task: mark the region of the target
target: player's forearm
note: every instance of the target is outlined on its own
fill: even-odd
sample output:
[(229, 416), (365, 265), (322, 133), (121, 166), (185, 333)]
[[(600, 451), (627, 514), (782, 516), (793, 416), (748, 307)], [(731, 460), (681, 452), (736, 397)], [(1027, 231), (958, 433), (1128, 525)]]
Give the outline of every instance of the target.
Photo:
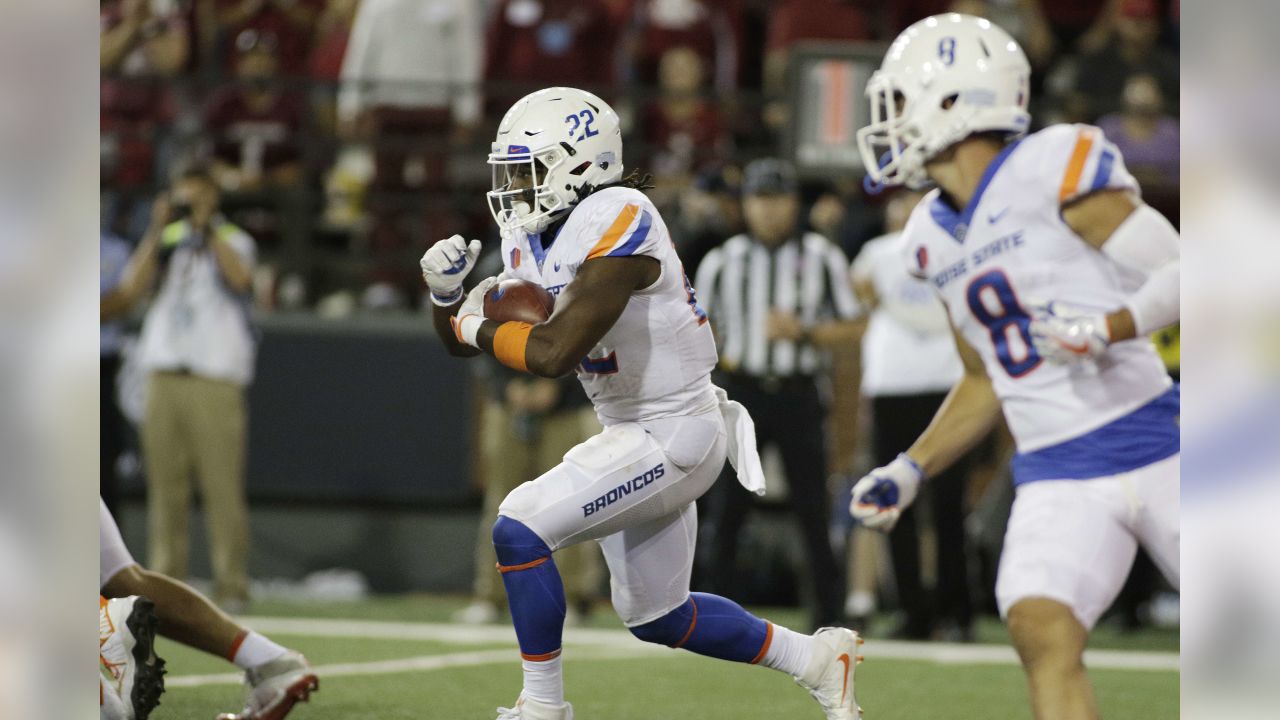
[(1001, 409), (990, 380), (984, 374), (966, 373), (950, 392), (928, 427), (907, 451), (907, 455), (920, 466), (927, 477), (932, 477), (944, 471), (978, 443), (989, 433), (999, 419)]
[(554, 327), (548, 324), (529, 326), (523, 323), (500, 323), (486, 319), (477, 334), (477, 342), (484, 351), (493, 355), (507, 366), (544, 378), (559, 378), (571, 373), (590, 349), (590, 344), (581, 350), (582, 342), (563, 335)]
[(472, 357), (480, 354), (480, 350), (459, 341), (452, 326), (451, 319), (456, 313), (461, 304), (460, 301), (450, 306), (444, 307), (432, 303), (432, 316), (433, 326), (438, 336), (446, 348), (450, 355), (458, 357)]

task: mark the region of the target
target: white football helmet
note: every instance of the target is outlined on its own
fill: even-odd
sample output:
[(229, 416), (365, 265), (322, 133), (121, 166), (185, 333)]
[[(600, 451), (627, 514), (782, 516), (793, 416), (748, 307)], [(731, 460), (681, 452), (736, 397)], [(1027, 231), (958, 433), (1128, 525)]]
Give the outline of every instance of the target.
[[(622, 142), (619, 118), (611, 107), (594, 94), (574, 88), (554, 87), (532, 93), (516, 102), (502, 119), (488, 158), (493, 171), (492, 189), (487, 195), (491, 212), (499, 227), (508, 231), (522, 230), (531, 234), (540, 233), (560, 214), (568, 210), (593, 188), (619, 180), (622, 175)], [(512, 188), (518, 178), (520, 187)]]
[(1031, 68), (1020, 46), (1009, 34), (986, 19), (955, 13), (927, 17), (904, 30), (891, 45), (879, 70), (869, 79), (866, 90), (870, 101), (871, 123), (857, 132), (857, 143), (870, 180), (885, 185), (907, 185), (918, 190), (928, 185), (925, 163), (955, 143), (977, 132), (1002, 131), (1019, 137), (1027, 131), (1031, 119), (1027, 109)]

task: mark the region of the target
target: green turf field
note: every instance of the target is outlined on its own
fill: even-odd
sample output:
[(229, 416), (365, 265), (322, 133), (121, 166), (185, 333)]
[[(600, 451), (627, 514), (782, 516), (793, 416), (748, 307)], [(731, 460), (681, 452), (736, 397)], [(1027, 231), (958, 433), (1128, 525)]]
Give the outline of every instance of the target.
[[(414, 596), (355, 603), (259, 603), (249, 622), (281, 642), (303, 651), (321, 671), (321, 692), (290, 716), (290, 720), (493, 720), (497, 705), (511, 705), (519, 691), (520, 675), (513, 642), (505, 626), (466, 627), (446, 624), (448, 616), (462, 601)], [(685, 652), (647, 646), (630, 638), (611, 615), (603, 611), (594, 615), (587, 629), (567, 632), (565, 658), (568, 697), (580, 720), (680, 720), (822, 719), (815, 703), (786, 677), (766, 669), (708, 660)], [(978, 645), (925, 645), (867, 640), (867, 661), (857, 669), (856, 688), (868, 720), (1029, 718), (1022, 678), (997, 623), (983, 624)], [(1153, 632), (1124, 636), (1100, 631), (1091, 660), (1103, 716), (1111, 720), (1164, 720), (1178, 717), (1178, 676), (1175, 670), (1176, 632)], [(163, 641), (158, 649), (169, 665), (169, 687), (153, 720), (202, 719), (236, 707), (241, 693), (229, 664)], [(776, 622), (796, 622), (796, 611), (764, 611)], [(1143, 652), (1115, 652), (1127, 648)]]

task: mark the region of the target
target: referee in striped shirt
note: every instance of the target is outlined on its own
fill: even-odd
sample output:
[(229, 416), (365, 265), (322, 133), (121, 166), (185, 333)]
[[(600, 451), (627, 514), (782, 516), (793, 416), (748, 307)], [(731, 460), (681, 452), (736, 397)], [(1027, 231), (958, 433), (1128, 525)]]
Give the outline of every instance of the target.
[[(826, 406), (820, 386), (828, 366), (827, 348), (855, 342), (857, 302), (847, 279), (848, 261), (840, 249), (819, 234), (798, 231), (799, 200), (795, 172), (786, 161), (761, 158), (746, 167), (743, 180), (743, 207), (747, 230), (712, 250), (700, 264), (695, 283), (701, 305), (708, 310), (716, 336), (720, 359), (718, 381), (731, 397), (745, 405), (755, 421), (760, 448), (775, 443), (781, 455), (789, 488), (789, 505), (799, 523), (809, 563), (815, 603), (814, 628), (840, 621), (844, 588), (828, 535), (829, 499), (827, 491)], [(738, 539), (753, 498), (735, 482), (719, 482), (715, 487), (709, 521), (714, 528), (712, 581), (724, 593), (734, 586)]]

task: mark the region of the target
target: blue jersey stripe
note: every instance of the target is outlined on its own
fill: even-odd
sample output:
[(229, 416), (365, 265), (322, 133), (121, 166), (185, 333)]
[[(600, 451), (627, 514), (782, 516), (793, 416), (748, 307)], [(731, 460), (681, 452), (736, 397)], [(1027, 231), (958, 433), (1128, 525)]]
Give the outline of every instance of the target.
[(1105, 188), (1109, 182), (1115, 157), (1114, 153), (1108, 146), (1101, 154), (1099, 158), (1094, 180), (1091, 186), (1091, 191), (1096, 191)]
[(1166, 392), (1129, 414), (1090, 432), (1068, 441), (1027, 453), (1018, 453), (1013, 460), (1014, 485), (1043, 480), (1068, 480), (1104, 477), (1131, 471), (1170, 457), (1180, 451), (1180, 387), (1176, 384)]
[(606, 255), (606, 257), (615, 257), (628, 256), (634, 253), (640, 246), (646, 238), (651, 226), (651, 215), (647, 210), (643, 210), (641, 216), (639, 223), (628, 239), (624, 244), (620, 245)]

